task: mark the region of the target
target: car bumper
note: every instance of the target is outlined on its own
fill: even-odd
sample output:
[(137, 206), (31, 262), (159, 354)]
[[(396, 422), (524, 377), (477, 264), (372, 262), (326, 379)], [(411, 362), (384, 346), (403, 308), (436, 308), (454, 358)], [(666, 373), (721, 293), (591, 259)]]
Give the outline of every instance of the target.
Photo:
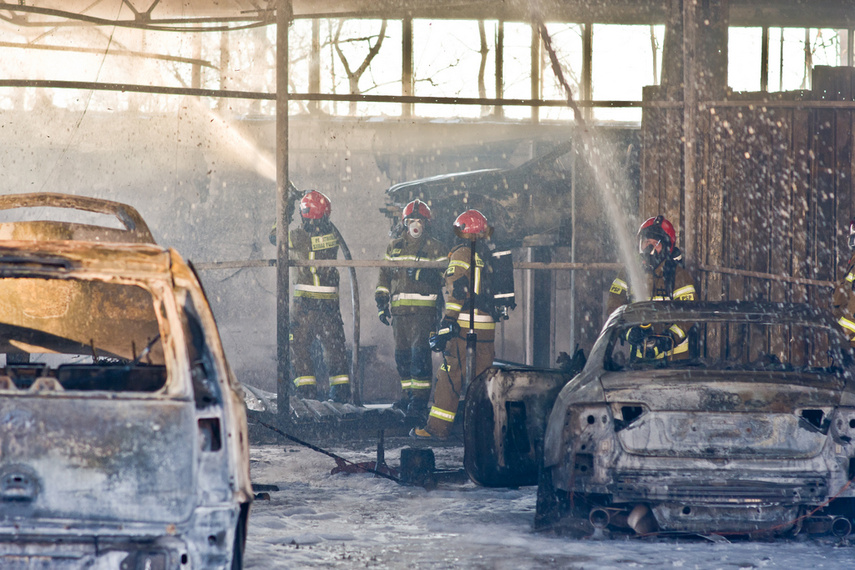
[(133, 569), (144, 568), (153, 570), (179, 568), (229, 568), (232, 559), (236, 528), (240, 512), (239, 505), (230, 506), (197, 508), (189, 522), (180, 524), (110, 523), (71, 521), (37, 521), (26, 519), (0, 521), (0, 569), (83, 569), (92, 570), (124, 568)]

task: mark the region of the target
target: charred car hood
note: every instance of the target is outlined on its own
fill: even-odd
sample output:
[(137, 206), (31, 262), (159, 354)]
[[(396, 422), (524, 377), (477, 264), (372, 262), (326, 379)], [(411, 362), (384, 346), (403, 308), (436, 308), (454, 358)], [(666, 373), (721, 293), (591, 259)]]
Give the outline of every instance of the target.
[(605, 400), (610, 403), (643, 402), (652, 410), (672, 410), (714, 412), (759, 412), (788, 413), (798, 408), (811, 407), (831, 407), (839, 405), (844, 381), (840, 378), (829, 375), (761, 371), (672, 370), (656, 372), (655, 378), (651, 378), (650, 371), (611, 373), (604, 374), (600, 379), (604, 392)]
[(395, 184), (386, 191), (390, 196), (397, 197), (403, 193), (407, 193), (415, 189), (422, 193), (426, 199), (432, 199), (453, 190), (475, 190), (480, 191), (493, 190), (495, 185), (504, 179), (504, 175), (508, 170), (490, 169), (483, 169), (474, 171), (444, 174)]

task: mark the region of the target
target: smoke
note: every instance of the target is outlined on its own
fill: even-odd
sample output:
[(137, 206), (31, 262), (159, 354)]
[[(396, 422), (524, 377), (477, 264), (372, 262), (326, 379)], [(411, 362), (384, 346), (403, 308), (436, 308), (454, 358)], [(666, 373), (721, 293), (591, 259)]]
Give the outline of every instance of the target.
[(223, 146), (230, 149), (230, 158), (252, 170), (264, 178), (273, 182), (276, 182), (276, 167), (275, 162), (268, 149), (264, 149), (222, 118), (219, 114), (202, 104), (198, 98), (188, 98), (195, 113), (197, 124), (203, 125), (207, 132), (202, 138), (206, 140), (214, 138), (224, 143)]

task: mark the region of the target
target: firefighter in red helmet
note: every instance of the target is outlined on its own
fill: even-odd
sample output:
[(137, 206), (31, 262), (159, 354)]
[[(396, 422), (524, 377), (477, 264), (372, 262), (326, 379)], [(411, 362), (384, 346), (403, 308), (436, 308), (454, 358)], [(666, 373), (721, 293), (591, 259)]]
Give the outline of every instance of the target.
[[(402, 397), (395, 405), (406, 411), (408, 416), (421, 419), (426, 416), (431, 389), (432, 363), (428, 339), (437, 317), (437, 303), (440, 298), (442, 282), (442, 269), (410, 267), (381, 267), (375, 291), (379, 319), (383, 324), (392, 326), (395, 345), (395, 363), (401, 381)], [(385, 260), (402, 262), (445, 261), (447, 258), (443, 244), (430, 236), (431, 211), (427, 204), (417, 199), (407, 204), (402, 212), (403, 233), (389, 243), (385, 255)]]
[(835, 317), (849, 339), (851, 345), (855, 347), (855, 217), (849, 222), (849, 235), (848, 240), (849, 246), (852, 251), (843, 277), (836, 285), (832, 295), (832, 311)]
[[(607, 308), (609, 314), (622, 305), (632, 302), (646, 300), (659, 301), (664, 300), (697, 301), (698, 297), (695, 284), (690, 274), (683, 266), (682, 253), (676, 245), (676, 232), (673, 225), (662, 214), (648, 219), (641, 224), (637, 234), (639, 256), (647, 280), (649, 299), (638, 299), (632, 290), (626, 270), (621, 270), (610, 286)], [(626, 340), (632, 345), (634, 357), (648, 359), (681, 359), (689, 357), (689, 331), (692, 323), (673, 323), (669, 325), (653, 325), (633, 327), (625, 332)]]
[[(433, 401), (426, 427), (412, 429), (409, 436), (422, 440), (444, 439), (449, 435), (455, 419), (464, 385), (464, 375), (466, 370), (467, 332), (470, 328), (470, 312), (474, 313), (473, 327), (477, 334), (475, 353), (474, 373), (475, 377), (492, 365), (494, 354), (494, 340), (496, 323), (498, 318), (490, 291), (493, 278), (489, 240), (492, 230), (483, 214), (477, 210), (468, 210), (458, 216), (454, 223), (454, 232), (462, 241), (449, 253), (449, 262), (445, 274), (446, 299), (445, 314), (432, 341), (434, 350), (443, 351), (443, 363), (437, 374)], [(475, 268), (471, 266), (473, 242), (475, 246)], [(469, 310), (474, 297), (474, 311)]]
[[(338, 291), (339, 273), (335, 267), (299, 266), (297, 270), (293, 307), (291, 314), (291, 333), (290, 342), (297, 395), (302, 398), (317, 399), (318, 392), (315, 372), (311, 354), (312, 343), (317, 339), (322, 347), (329, 374), (330, 393), (329, 398), (335, 402), (344, 403), (350, 400), (350, 381), (343, 324), (340, 312)], [(292, 259), (309, 260), (327, 260), (336, 259), (339, 247), (337, 235), (330, 221), (331, 204), (327, 196), (315, 190), (305, 192), (300, 202), (301, 226), (289, 230), (289, 246)]]

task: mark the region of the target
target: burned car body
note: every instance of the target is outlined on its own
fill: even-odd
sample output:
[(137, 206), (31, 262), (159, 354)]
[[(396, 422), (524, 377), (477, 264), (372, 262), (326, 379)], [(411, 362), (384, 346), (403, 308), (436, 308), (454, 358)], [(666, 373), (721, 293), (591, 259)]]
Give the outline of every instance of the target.
[[(849, 533), (855, 510), (855, 490), (847, 485), (855, 475), (855, 380), (852, 355), (848, 343), (829, 313), (806, 305), (781, 303), (709, 302), (690, 303), (648, 302), (621, 307), (610, 317), (591, 352), (585, 369), (560, 391), (546, 426), (543, 447), (543, 466), (538, 486), (537, 527), (560, 525), (587, 531), (592, 527), (641, 532), (780, 534), (799, 531)], [(626, 341), (628, 329), (639, 325), (693, 322), (690, 359), (645, 358)]]
[(76, 223), (44, 221), (3, 222), (0, 228), (0, 384), (0, 568), (240, 568), (251, 499), (246, 418), (242, 392), (225, 359), (213, 317), (195, 273), (176, 251), (155, 245), (139, 215), (128, 206), (58, 195), (19, 195), (0, 198), (0, 209), (39, 204), (115, 215), (118, 207), (130, 217), (117, 216), (125, 230)]
[(537, 484), (544, 431), (547, 419), (559, 392), (572, 377), (572, 372), (560, 370), (548, 370), (517, 366), (493, 366), (477, 377), (466, 390), (464, 421), (464, 468), (470, 479), (478, 485), (489, 487), (513, 487)]
[(435, 237), (450, 246), (456, 241), (452, 229), (456, 216), (469, 209), (477, 209), (483, 213), (495, 229), (494, 238), (503, 247), (516, 247), (524, 245), (568, 245), (570, 237), (571, 185), (568, 162), (573, 143), (566, 142), (557, 145), (553, 150), (513, 168), (500, 169), (496, 168), (440, 175), (396, 184), (386, 190), (386, 207), (382, 210), (390, 219), (394, 229), (400, 222), (400, 214), (405, 205), (417, 198), (428, 203), (431, 209), (433, 233)]

